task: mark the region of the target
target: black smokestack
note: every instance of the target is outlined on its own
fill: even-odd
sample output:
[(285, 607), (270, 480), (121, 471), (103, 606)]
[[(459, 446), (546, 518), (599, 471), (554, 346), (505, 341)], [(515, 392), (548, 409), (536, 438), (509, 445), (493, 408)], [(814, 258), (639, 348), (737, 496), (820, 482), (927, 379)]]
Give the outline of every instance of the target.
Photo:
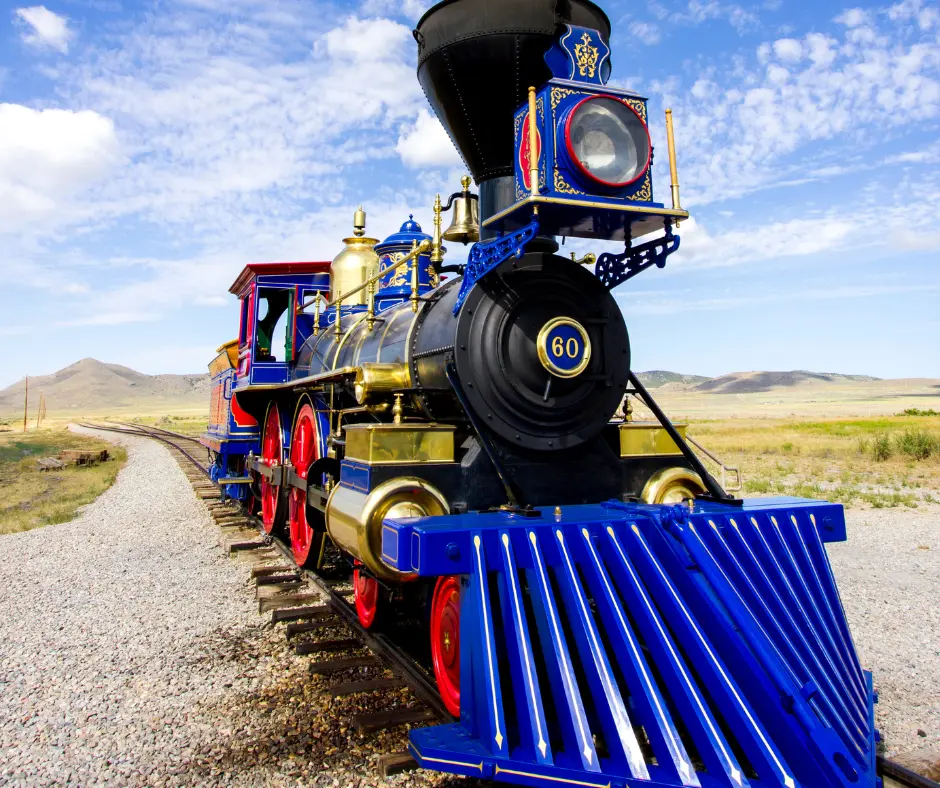
[(461, 154), (477, 183), (513, 175), (513, 142), (512, 119), (514, 111), (527, 100), (527, 90), (530, 85), (538, 87), (551, 77), (543, 56), (565, 23), (597, 29), (608, 43), (611, 25), (605, 13), (590, 0), (443, 0), (425, 13), (414, 32), (418, 45), (418, 78), (429, 102)]

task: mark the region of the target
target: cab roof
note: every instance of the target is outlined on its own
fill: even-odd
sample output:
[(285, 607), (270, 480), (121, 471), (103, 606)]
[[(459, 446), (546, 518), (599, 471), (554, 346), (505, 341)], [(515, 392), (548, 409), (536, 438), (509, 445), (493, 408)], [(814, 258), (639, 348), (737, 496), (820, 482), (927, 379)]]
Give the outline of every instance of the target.
[(263, 275), (299, 275), (323, 273), (329, 273), (331, 261), (306, 261), (304, 262), (267, 262), (251, 263), (245, 266), (239, 275), (230, 287), (229, 292), (239, 297), (245, 294), (256, 277)]

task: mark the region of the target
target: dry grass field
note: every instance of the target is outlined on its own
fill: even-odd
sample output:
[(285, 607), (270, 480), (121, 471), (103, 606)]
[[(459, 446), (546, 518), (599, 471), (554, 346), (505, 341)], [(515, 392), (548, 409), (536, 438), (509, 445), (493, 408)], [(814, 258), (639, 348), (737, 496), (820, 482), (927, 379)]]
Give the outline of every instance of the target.
[(730, 465), (740, 467), (744, 476), (744, 495), (790, 495), (831, 500), (853, 507), (918, 507), (940, 503), (940, 414), (887, 416), (871, 419), (757, 419), (751, 418), (692, 421), (688, 432)]
[[(688, 422), (690, 435), (744, 474), (744, 496), (790, 495), (831, 500), (856, 508), (940, 509), (940, 386), (936, 380), (838, 381), (823, 384), (810, 380), (760, 391), (712, 392), (690, 391), (687, 385), (666, 384), (652, 392), (673, 420)], [(115, 407), (50, 413), (51, 430), (21, 434), (18, 420), (0, 422), (0, 481), (5, 493), (0, 499), (0, 534), (69, 519), (77, 507), (92, 500), (113, 481), (122, 460), (97, 468), (38, 473), (34, 459), (89, 440), (66, 432), (63, 427), (70, 421), (133, 422), (198, 436), (206, 425), (206, 406), (196, 407), (191, 399), (180, 398), (175, 402), (150, 402), (135, 409)], [(733, 385), (740, 387), (739, 376), (731, 376)], [(644, 418), (643, 408), (637, 407), (636, 418)], [(113, 452), (123, 459), (123, 449)]]
[[(11, 430), (0, 432), (0, 501), (0, 534), (12, 533), (71, 520), (78, 508), (94, 500), (113, 483), (126, 458), (125, 450), (96, 439), (74, 434), (59, 426), (25, 433)], [(39, 471), (36, 461), (39, 457), (54, 456), (64, 449), (102, 450), (108, 448), (110, 460), (91, 466), (70, 466), (59, 470)]]

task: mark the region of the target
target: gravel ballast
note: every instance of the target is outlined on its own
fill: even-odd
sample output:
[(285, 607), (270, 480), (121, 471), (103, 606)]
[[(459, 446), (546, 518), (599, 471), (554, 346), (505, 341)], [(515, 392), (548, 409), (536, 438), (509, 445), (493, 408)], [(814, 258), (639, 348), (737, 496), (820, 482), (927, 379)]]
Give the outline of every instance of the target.
[[(270, 628), (269, 619), (259, 616), (247, 567), (229, 559), (219, 545), (219, 530), (164, 446), (145, 439), (101, 434), (128, 447), (128, 460), (114, 485), (71, 522), (0, 537), (0, 587), (3, 591), (0, 619), (0, 786), (69, 785), (378, 785), (374, 764), (377, 752), (404, 749), (405, 733), (399, 730), (363, 741), (348, 729), (351, 714), (388, 699), (324, 697), (324, 681), (308, 676), (309, 659), (293, 655), (280, 628)], [(427, 778), (407, 775), (393, 778), (395, 784), (427, 784)]]
[[(293, 655), (282, 632), (260, 617), (246, 567), (230, 560), (219, 546), (219, 531), (164, 446), (144, 439), (120, 437), (129, 457), (114, 486), (69, 523), (0, 537), (0, 587), (4, 588), (0, 621), (0, 785), (284, 785), (361, 786), (388, 783), (402, 785), (461, 782), (422, 772), (381, 781), (373, 768), (378, 753), (403, 749), (404, 729), (359, 737), (348, 724), (354, 712), (388, 706), (389, 698), (355, 696), (333, 699), (324, 692), (327, 680), (309, 677), (309, 659)], [(876, 711), (888, 755), (940, 742), (940, 614), (938, 592), (940, 553), (937, 513), (884, 510), (849, 513), (849, 543), (828, 546), (862, 662), (873, 671), (882, 699)], [(401, 704), (414, 702), (402, 691)]]

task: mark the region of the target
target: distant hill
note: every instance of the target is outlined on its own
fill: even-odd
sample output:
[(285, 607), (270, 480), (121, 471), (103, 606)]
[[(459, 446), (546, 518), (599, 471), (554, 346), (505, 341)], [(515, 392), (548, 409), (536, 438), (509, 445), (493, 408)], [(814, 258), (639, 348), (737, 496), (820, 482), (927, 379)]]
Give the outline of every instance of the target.
[(694, 375), (689, 375), (667, 371), (658, 370), (643, 372), (638, 372), (637, 375), (643, 385), (650, 389), (656, 388), (668, 384), (673, 384), (696, 385), (711, 380), (710, 378), (704, 376)]
[(692, 388), (693, 391), (717, 394), (733, 394), (766, 392), (774, 389), (789, 388), (807, 384), (869, 383), (882, 380), (872, 376), (831, 373), (817, 373), (801, 370), (793, 371), (762, 371), (730, 373), (716, 378), (704, 379)]
[[(51, 375), (30, 378), (30, 413), (34, 414), (40, 390), (45, 394), (48, 413), (61, 415), (103, 413), (112, 409), (117, 410), (146, 412), (148, 408), (171, 410), (208, 410), (210, 389), (208, 374), (172, 375), (147, 375), (123, 366), (86, 358)], [(657, 392), (657, 397), (673, 400), (678, 397), (686, 407), (711, 407), (722, 402), (737, 402), (740, 395), (770, 393), (775, 399), (821, 401), (831, 397), (842, 398), (853, 392), (852, 396), (894, 397), (887, 389), (919, 392), (917, 396), (937, 396), (937, 381), (883, 381), (872, 376), (809, 372), (804, 370), (736, 372), (712, 378), (660, 370), (636, 373), (644, 385)], [(22, 380), (0, 392), (0, 415), (8, 417), (22, 415), (24, 385)]]
[[(92, 358), (85, 358), (50, 375), (29, 378), (30, 409), (32, 413), (40, 391), (45, 394), (48, 413), (76, 410), (102, 410), (168, 402), (185, 407), (204, 405), (208, 407), (209, 379), (207, 374), (178, 375), (147, 375), (120, 365), (104, 363)], [(19, 413), (23, 406), (24, 380), (0, 391), (0, 414)]]

